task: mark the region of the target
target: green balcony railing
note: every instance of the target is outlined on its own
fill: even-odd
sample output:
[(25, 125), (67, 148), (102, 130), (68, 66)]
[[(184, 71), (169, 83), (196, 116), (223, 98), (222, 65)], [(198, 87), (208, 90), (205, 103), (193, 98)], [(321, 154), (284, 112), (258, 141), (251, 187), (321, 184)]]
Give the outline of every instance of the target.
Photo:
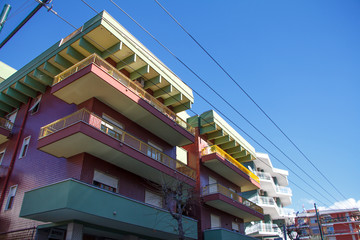
[(202, 196), (204, 196), (218, 193), (223, 195), (254, 210), (262, 214), (263, 214), (263, 209), (254, 203), (247, 199), (241, 196), (234, 191), (220, 184), (215, 183), (217, 184), (210, 184), (202, 188)]
[(72, 114), (47, 125), (41, 128), (40, 131), (39, 139), (43, 138), (63, 129), (79, 122), (83, 122), (97, 129), (118, 140), (132, 148), (175, 170), (195, 180), (195, 170), (189, 167), (183, 163), (170, 157), (158, 150), (145, 143), (111, 123), (99, 117), (86, 109), (82, 109)]
[(105, 60), (100, 57), (94, 53), (61, 73), (54, 77), (54, 85), (62, 81), (71, 75), (92, 64), (96, 65), (134, 93), (141, 98), (146, 101), (155, 108), (175, 122), (180, 126), (185, 129), (193, 135), (195, 135), (195, 129), (191, 126), (158, 100), (150, 94), (136, 84)]

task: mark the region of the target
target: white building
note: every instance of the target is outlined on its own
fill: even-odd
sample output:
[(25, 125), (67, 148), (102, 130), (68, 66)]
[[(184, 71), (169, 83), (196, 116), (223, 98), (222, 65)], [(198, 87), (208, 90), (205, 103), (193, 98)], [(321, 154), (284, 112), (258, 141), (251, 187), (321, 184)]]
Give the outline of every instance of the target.
[(294, 210), (289, 208), (284, 208), (291, 204), (292, 191), (288, 186), (288, 171), (276, 168), (274, 168), (268, 155), (263, 153), (256, 153), (256, 160), (244, 164), (259, 177), (261, 187), (259, 190), (249, 191), (242, 195), (263, 208), (265, 216), (263, 221), (249, 223), (245, 227), (245, 233), (250, 236), (263, 239), (265, 238), (269, 239), (281, 237), (283, 236), (283, 229), (282, 227), (285, 223), (286, 225), (293, 224), (295, 216)]

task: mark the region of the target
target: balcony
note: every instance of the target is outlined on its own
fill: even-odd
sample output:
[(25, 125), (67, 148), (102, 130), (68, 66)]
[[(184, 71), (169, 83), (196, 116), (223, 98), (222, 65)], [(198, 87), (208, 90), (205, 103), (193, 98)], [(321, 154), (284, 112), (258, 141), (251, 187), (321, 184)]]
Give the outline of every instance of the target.
[(279, 208), (280, 212), (280, 216), (284, 218), (295, 218), (296, 214), (295, 215), (295, 211), (294, 209), (286, 208)]
[(6, 119), (0, 117), (0, 144), (1, 144), (7, 141), (13, 127), (13, 123)]
[(292, 195), (292, 192), (290, 188), (289, 187), (277, 186), (276, 187), (276, 193), (280, 194), (291, 195)]
[(263, 209), (252, 202), (240, 196), (235, 192), (219, 184), (211, 184), (202, 188), (202, 197), (204, 202), (208, 205), (242, 219), (246, 222), (262, 220), (264, 218), (263, 213)]
[(265, 172), (255, 171), (255, 174), (259, 177), (261, 184), (261, 189), (267, 191), (269, 195), (274, 196), (276, 196), (276, 186), (272, 177), (270, 173), (269, 172)]
[(251, 235), (256, 237), (265, 236), (279, 236), (281, 235), (281, 231), (277, 224), (267, 223), (258, 222), (253, 225), (247, 226), (245, 229), (245, 234), (247, 235)]
[[(92, 186), (73, 179), (67, 180), (32, 190), (25, 193), (21, 210), (20, 217), (26, 218), (38, 221), (54, 223), (69, 222), (74, 220), (107, 228), (119, 231), (132, 232), (156, 239), (174, 239), (177, 235), (177, 231), (173, 226), (177, 225), (176, 221), (172, 218), (169, 212), (159, 208), (125, 197), (121, 195)], [(197, 221), (187, 217), (183, 218), (184, 229), (186, 229), (186, 237), (190, 239), (197, 239)]]
[(209, 229), (204, 231), (204, 240), (256, 240), (255, 238), (241, 234), (238, 232), (225, 229), (221, 228), (216, 228), (218, 229)]
[(259, 179), (263, 181), (272, 181), (272, 179), (271, 174), (266, 172), (261, 172), (257, 171), (255, 172)]
[(260, 188), (259, 178), (249, 170), (227, 153), (217, 146), (213, 144), (213, 146), (206, 147), (201, 151), (202, 161), (204, 165), (212, 170), (235, 184), (240, 187), (242, 191), (247, 191), (254, 190)]
[(194, 128), (193, 128), (162, 103), (143, 89), (114, 67), (96, 54), (93, 54), (64, 71), (55, 77), (51, 93), (61, 99), (70, 104), (72, 103), (79, 104), (89, 99), (94, 97), (121, 113), (128, 118), (174, 146), (182, 146), (194, 142)]
[(261, 189), (267, 191), (270, 196), (275, 196), (280, 198), (281, 202), (284, 206), (290, 205), (292, 201), (291, 199), (292, 193), (291, 189), (287, 187), (276, 185), (273, 179), (271, 174), (267, 172), (263, 172), (257, 171), (254, 173), (259, 177), (261, 184)]
[(360, 216), (356, 215), (351, 215), (353, 216), (341, 217), (332, 217), (330, 216), (326, 217), (322, 217), (321, 220), (322, 225), (324, 226), (338, 224), (354, 223), (360, 223)]
[(256, 156), (254, 147), (249, 144), (244, 138), (213, 110), (211, 110), (201, 114), (200, 116), (194, 116), (187, 119), (187, 121), (190, 125), (194, 127), (198, 127), (200, 135), (204, 136), (211, 145), (216, 145), (226, 152), (239, 162), (241, 163), (255, 160)]
[(268, 214), (275, 218), (276, 217), (280, 217), (280, 209), (277, 205), (275, 201), (272, 197), (259, 196), (255, 196), (257, 197), (250, 198), (250, 200), (264, 209), (264, 213), (267, 214)]
[(347, 235), (359, 235), (359, 231), (356, 229), (351, 229), (353, 230), (347, 229), (337, 229), (337, 230), (325, 232), (324, 235), (326, 236), (330, 236)]
[(168, 156), (133, 136), (85, 109), (82, 109), (74, 113), (41, 128), (38, 143), (38, 149), (55, 156), (68, 158), (77, 154), (85, 152), (140, 176), (161, 184), (165, 180), (179, 180), (183, 181), (190, 186), (195, 186), (195, 171), (183, 163)]

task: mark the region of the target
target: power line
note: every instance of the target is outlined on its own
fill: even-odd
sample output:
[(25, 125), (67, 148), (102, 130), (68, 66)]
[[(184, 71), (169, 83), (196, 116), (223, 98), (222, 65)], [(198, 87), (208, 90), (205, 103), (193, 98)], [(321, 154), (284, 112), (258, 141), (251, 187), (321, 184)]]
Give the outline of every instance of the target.
[[(95, 12), (98, 13), (95, 9), (91, 7), (88, 3), (84, 2), (84, 0), (81, 1), (83, 2)], [(198, 93), (194, 90), (195, 93), (201, 97), (204, 101), (208, 102), (208, 104), (210, 104), (211, 105), (210, 103)], [(226, 117), (222, 112), (215, 108), (216, 107), (212, 105), (214, 108), (219, 112)], [(250, 137), (249, 135), (238, 126), (236, 124), (236, 126), (240, 129), (246, 134)], [(190, 109), (190, 111), (191, 111), (197, 115), (195, 112)], [(327, 198), (323, 195), (321, 195), (325, 198)], [(297, 176), (301, 179), (298, 175)], [(311, 187), (313, 186), (308, 185)], [(332, 201), (327, 200), (330, 202)], [(234, 121), (233, 124), (235, 124)], [(162, 64), (161, 61), (160, 63)], [(261, 146), (260, 143), (259, 145)], [(275, 157), (274, 154), (273, 156)], [(288, 168), (286, 165), (285, 166)], [(114, 25), (113, 27), (115, 27)]]
[[(213, 108), (218, 112), (221, 114), (233, 124), (238, 127), (241, 131), (249, 137), (266, 151), (268, 152), (275, 158), (283, 164), (286, 168), (290, 169), (289, 167), (282, 162), (276, 157), (268, 150), (257, 141), (253, 138), (235, 123), (229, 118), (221, 111), (218, 109), (205, 98), (195, 90), (193, 89), (194, 92), (201, 98), (206, 102)], [(121, 9), (119, 10), (121, 10), (130, 18), (134, 21), (137, 22), (131, 16)], [(318, 194), (319, 194), (330, 202), (332, 202), (325, 197), (325, 196), (318, 192)], [(147, 31), (148, 35), (149, 33), (155, 40), (157, 39), (150, 34), (147, 30), (143, 28), (144, 31)], [(188, 67), (189, 70), (193, 72), (199, 79), (200, 77)], [(119, 7), (118, 5), (111, 0), (110, 0), (115, 6)], [(294, 172), (293, 173), (301, 179), (303, 179), (301, 177)], [(159, 42), (163, 47), (167, 49), (166, 47)], [(194, 111), (190, 109), (190, 111), (191, 111), (197, 115)], [(312, 186), (307, 183), (309, 187), (313, 188), (312, 187)], [(137, 23), (138, 25), (138, 26), (142, 27), (141, 25)], [(83, 0), (82, 0), (83, 2), (85, 1)]]
[[(209, 88), (228, 105), (239, 115), (258, 132), (265, 138), (276, 148), (287, 158), (299, 169), (313, 181), (317, 185), (325, 192), (331, 196), (335, 201), (339, 201), (322, 186), (312, 177), (304, 170), (293, 160), (287, 155), (275, 144), (267, 137), (255, 126), (236, 109), (223, 97), (207, 83), (187, 65), (172, 52), (157, 39), (146, 29), (119, 6), (112, 0), (108, 0), (111, 2), (120, 10), (127, 16), (144, 31), (160, 45), (167, 51), (183, 65), (201, 81)], [(203, 98), (204, 100), (208, 102), (208, 101)], [(195, 90), (192, 91), (196, 92)]]
[(24, 11), (25, 10), (29, 8), (34, 2), (29, 2), (32, 0), (26, 0), (15, 12), (11, 13), (10, 14), (7, 20), (8, 21), (14, 17), (18, 15)]
[(200, 43), (190, 34), (174, 16), (164, 7), (160, 4), (158, 0), (154, 0), (175, 22), (200, 48), (208, 55), (223, 72), (227, 75), (244, 94), (253, 102), (256, 106), (271, 122), (285, 137), (301, 154), (322, 176), (345, 200), (346, 198), (338, 189), (314, 164), (304, 153), (288, 136), (275, 122), (247, 92), (225, 69)]
[[(59, 15), (54, 11), (50, 11), (56, 15), (65, 22), (69, 25), (75, 29), (77, 29), (76, 27), (69, 22), (67, 21)], [(314, 196), (306, 191), (295, 184), (293, 184), (303, 190), (304, 192), (314, 197)], [(102, 47), (102, 46), (92, 39), (91, 40), (93, 41), (104, 49), (106, 49)], [(243, 131), (242, 129), (233, 122), (237, 127)], [(191, 111), (197, 115), (192, 109)], [(294, 173), (296, 175), (301, 179), (301, 177)], [(201, 98), (202, 96), (200, 95), (196, 92)], [(307, 183), (310, 187), (312, 186)], [(322, 195), (325, 199), (327, 197), (325, 197)], [(207, 100), (203, 98), (205, 101)], [(244, 132), (244, 133), (248, 135), (248, 134)], [(122, 61), (121, 59), (118, 60)], [(81, 1), (85, 2), (83, 0)], [(225, 114), (224, 116), (226, 117)], [(265, 147), (264, 149), (266, 150)], [(96, 10), (95, 12), (97, 12)], [(129, 67), (131, 67), (130, 65)], [(222, 112), (221, 114), (223, 114)]]

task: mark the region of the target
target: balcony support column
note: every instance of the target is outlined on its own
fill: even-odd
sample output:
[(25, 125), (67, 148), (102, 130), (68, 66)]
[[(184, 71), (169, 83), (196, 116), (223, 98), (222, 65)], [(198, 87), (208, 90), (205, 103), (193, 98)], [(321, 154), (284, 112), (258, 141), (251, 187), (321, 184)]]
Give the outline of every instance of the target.
[(81, 224), (72, 222), (67, 225), (66, 240), (82, 240), (83, 238), (83, 225)]

